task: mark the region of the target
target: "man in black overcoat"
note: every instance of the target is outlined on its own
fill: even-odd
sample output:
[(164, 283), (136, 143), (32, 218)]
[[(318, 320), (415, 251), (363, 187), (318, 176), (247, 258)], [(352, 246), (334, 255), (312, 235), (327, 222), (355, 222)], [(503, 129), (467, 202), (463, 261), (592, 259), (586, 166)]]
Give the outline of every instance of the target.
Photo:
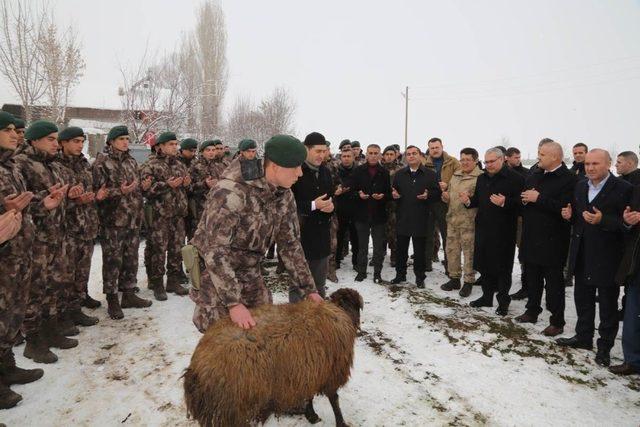
[[(307, 149), (307, 158), (302, 167), (303, 174), (292, 187), (296, 202), (300, 228), (302, 246), (318, 292), (324, 299), (327, 271), (327, 259), (331, 253), (330, 246), (330, 224), (334, 206), (332, 201), (333, 189), (331, 174), (328, 168), (322, 164), (327, 152), (326, 140), (322, 134), (314, 132), (306, 136), (304, 143)], [(298, 302), (298, 292), (290, 291), (290, 302)]]
[(517, 226), (517, 220), (521, 206), (520, 195), (524, 186), (524, 178), (506, 165), (503, 152), (498, 148), (492, 148), (485, 153), (485, 172), (478, 177), (474, 195), (460, 194), (461, 200), (468, 208), (478, 207), (475, 222), (474, 269), (482, 274), (482, 296), (469, 304), (473, 307), (493, 307), (493, 295), (497, 294), (498, 307), (496, 313), (502, 316), (507, 314), (510, 301), (509, 291), (511, 283), (511, 274), (514, 260)]
[(392, 188), (392, 196), (396, 204), (396, 231), (397, 235), (396, 258), (396, 276), (390, 283), (397, 284), (406, 281), (406, 276), (409, 241), (413, 240), (414, 260), (414, 269), (417, 287), (423, 288), (424, 284), (426, 265), (426, 240), (428, 231), (433, 235), (433, 229), (428, 230), (429, 216), (433, 214), (428, 206), (435, 200), (440, 200), (441, 192), (435, 172), (422, 165), (420, 151), (416, 146), (408, 146), (405, 152), (405, 158), (409, 165), (395, 172)]
[(597, 292), (600, 322), (598, 329), (596, 363), (607, 367), (610, 363), (609, 354), (618, 331), (618, 300), (620, 289), (614, 278), (624, 251), (624, 238), (629, 229), (623, 222), (623, 213), (631, 201), (632, 185), (610, 174), (611, 158), (607, 151), (600, 149), (593, 149), (586, 154), (585, 165), (586, 179), (577, 183), (572, 203), (563, 208), (562, 216), (573, 223), (572, 239), (569, 257), (569, 266), (575, 277), (575, 285), (574, 298), (578, 317), (575, 337), (557, 339), (558, 345), (576, 348), (592, 349)]
[(577, 178), (575, 174), (571, 173), (564, 163), (562, 146), (555, 141), (548, 141), (540, 145), (538, 151), (538, 166), (534, 172), (528, 176), (525, 182), (525, 190), (521, 195), (523, 206), (523, 229), (520, 247), (520, 257), (525, 266), (528, 300), (525, 313), (514, 319), (521, 323), (536, 323), (542, 309), (541, 304), (542, 294), (546, 289), (546, 306), (551, 313), (550, 324), (542, 333), (547, 336), (556, 336), (564, 331), (565, 288), (563, 272), (567, 257), (570, 239), (570, 224), (562, 218), (561, 211), (572, 200)]

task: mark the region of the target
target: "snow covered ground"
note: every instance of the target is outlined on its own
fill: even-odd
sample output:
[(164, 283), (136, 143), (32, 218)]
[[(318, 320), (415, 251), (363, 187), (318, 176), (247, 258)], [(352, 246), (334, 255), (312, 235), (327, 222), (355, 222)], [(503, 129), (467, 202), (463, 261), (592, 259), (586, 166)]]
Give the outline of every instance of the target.
[[(426, 291), (411, 286), (385, 287), (366, 280), (361, 283), (353, 283), (355, 274), (347, 262), (338, 272), (339, 284), (329, 284), (330, 291), (346, 286), (358, 289), (365, 301), (361, 336), (357, 342), (356, 356), (351, 380), (339, 394), (345, 419), (353, 426), (495, 425), (500, 426), (558, 425), (577, 426), (638, 426), (640, 422), (640, 378), (617, 378), (593, 362), (594, 352), (561, 349), (539, 333), (546, 325), (547, 313), (537, 325), (515, 325), (511, 319), (524, 311), (524, 302), (513, 302), (507, 319), (499, 319), (490, 309), (472, 310), (466, 303), (480, 294), (477, 287), (466, 301), (438, 289), (446, 279), (440, 264), (428, 275)], [(15, 349), (19, 366), (45, 368), (45, 378), (32, 384), (11, 387), (25, 398), (17, 408), (0, 411), (0, 421), (10, 426), (178, 426), (195, 425), (185, 417), (180, 377), (200, 336), (191, 322), (193, 305), (189, 298), (170, 295), (167, 302), (156, 302), (147, 310), (125, 310), (125, 320), (115, 321), (108, 319), (104, 306), (92, 312), (101, 319), (97, 326), (81, 329), (80, 344), (76, 349), (55, 351), (61, 359), (54, 365), (37, 365), (22, 356), (23, 345)], [(99, 244), (95, 250), (89, 293), (105, 302), (101, 290), (101, 252)], [(328, 399), (320, 397), (314, 402), (323, 426), (335, 425)], [(308, 425), (302, 416), (268, 420), (267, 426), (289, 426)], [(567, 336), (573, 333), (575, 313), (570, 287), (567, 293)], [(139, 279), (142, 296), (151, 298), (151, 292), (147, 290), (141, 252)], [(614, 363), (620, 362), (621, 350), (619, 341), (612, 353)], [(395, 273), (387, 265), (382, 276), (390, 280)], [(275, 301), (284, 302), (287, 296), (276, 292)], [(514, 274), (514, 291), (519, 288), (519, 277)]]

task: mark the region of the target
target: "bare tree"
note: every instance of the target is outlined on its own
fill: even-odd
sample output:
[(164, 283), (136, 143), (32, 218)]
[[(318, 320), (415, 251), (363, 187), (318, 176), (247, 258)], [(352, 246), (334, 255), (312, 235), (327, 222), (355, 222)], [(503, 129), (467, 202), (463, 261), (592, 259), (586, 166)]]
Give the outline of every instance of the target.
[(32, 114), (31, 108), (42, 98), (46, 91), (46, 83), (42, 77), (41, 64), (38, 58), (37, 42), (40, 37), (40, 32), (45, 26), (47, 15), (45, 7), (36, 11), (29, 2), (23, 1), (11, 1), (3, 0), (1, 5), (0, 18), (0, 72), (8, 81), (22, 104), (27, 122), (31, 120)]
[(294, 116), (296, 108), (296, 104), (286, 89), (282, 87), (277, 87), (269, 97), (265, 99), (260, 103), (259, 110), (263, 117), (263, 121), (266, 133), (269, 137), (273, 135), (294, 133)]
[(212, 0), (207, 0), (200, 7), (197, 14), (198, 18), (194, 35), (194, 45), (197, 61), (199, 78), (202, 89), (200, 99), (200, 134), (204, 136), (214, 135), (220, 131), (220, 109), (227, 86), (228, 72), (227, 74), (226, 44), (227, 38), (224, 13), (218, 3)]
[(66, 117), (66, 112), (71, 93), (80, 80), (86, 67), (81, 51), (81, 46), (75, 31), (70, 25), (62, 35), (52, 14), (47, 14), (46, 25), (39, 35), (37, 42), (37, 56), (39, 64), (39, 74), (45, 86), (50, 118), (59, 124), (64, 124)]

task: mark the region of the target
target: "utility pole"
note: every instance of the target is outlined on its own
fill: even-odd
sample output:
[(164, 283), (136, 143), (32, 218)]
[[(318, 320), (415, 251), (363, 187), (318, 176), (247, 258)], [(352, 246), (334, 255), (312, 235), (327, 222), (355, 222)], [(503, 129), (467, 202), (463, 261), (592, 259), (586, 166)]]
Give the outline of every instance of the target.
[(409, 96), (409, 87), (407, 86), (406, 85), (404, 94), (402, 93), (401, 92), (401, 96), (403, 96), (405, 100), (405, 129), (404, 140), (404, 144), (405, 152), (408, 145), (408, 118)]

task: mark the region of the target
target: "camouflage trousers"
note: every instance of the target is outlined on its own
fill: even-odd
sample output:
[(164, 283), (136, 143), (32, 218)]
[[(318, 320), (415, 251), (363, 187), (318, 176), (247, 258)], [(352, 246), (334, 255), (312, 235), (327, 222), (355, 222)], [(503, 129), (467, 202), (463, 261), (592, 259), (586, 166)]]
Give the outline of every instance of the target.
[(150, 283), (156, 280), (161, 280), (164, 276), (166, 271), (167, 276), (174, 278), (180, 276), (182, 269), (182, 258), (181, 249), (184, 245), (185, 235), (184, 217), (160, 217), (155, 219), (149, 230), (146, 243), (144, 257), (147, 274)]
[[(446, 242), (446, 255), (449, 277), (453, 279), (458, 278), (462, 278), (462, 271), (464, 268), (464, 283), (475, 283), (475, 272), (473, 268), (474, 245), (475, 235), (475, 224), (472, 222), (468, 224), (448, 224)], [(462, 255), (464, 255), (464, 266), (462, 269)]]
[(124, 290), (132, 289), (136, 286), (137, 280), (138, 262), (138, 252), (140, 240), (140, 228), (135, 228), (114, 227), (110, 228), (105, 228), (102, 234), (104, 239), (101, 241), (103, 262), (102, 268), (103, 282), (103, 292), (106, 294), (112, 294), (117, 293), (119, 289)]
[(327, 275), (329, 279), (336, 279), (336, 259), (337, 241), (338, 221), (337, 216), (333, 215), (331, 220), (330, 229), (330, 255), (327, 260)]
[[(202, 276), (200, 290), (193, 288), (190, 291), (190, 297), (196, 304), (193, 317), (193, 323), (202, 334), (216, 321), (229, 315), (227, 308), (222, 303), (208, 273), (205, 272)], [(236, 271), (236, 277), (241, 287), (241, 295), (240, 302), (248, 308), (253, 308), (265, 304), (272, 304), (272, 298), (271, 291), (266, 287), (261, 273), (260, 266), (257, 265), (252, 267)]]
[(4, 355), (14, 344), (15, 338), (23, 323), (27, 306), (29, 294), (31, 270), (31, 258), (27, 256), (22, 257), (8, 256), (1, 253), (2, 261), (0, 264), (0, 357)]
[[(80, 309), (82, 300), (86, 297), (91, 265), (91, 261), (94, 248), (94, 240), (84, 240), (69, 236), (63, 241), (63, 250), (64, 256), (60, 260), (60, 268), (56, 268), (54, 275), (57, 279), (59, 292), (58, 297), (58, 312)], [(58, 273), (60, 270), (63, 274)], [(58, 259), (54, 262), (58, 263)]]
[(55, 266), (54, 259), (56, 255), (62, 255), (62, 244), (54, 244), (40, 241), (36, 239), (33, 243), (31, 254), (32, 265), (31, 266), (31, 284), (29, 288), (29, 296), (23, 326), (25, 334), (33, 333), (39, 329), (41, 325), (43, 316), (56, 315), (56, 302), (57, 292), (55, 283), (51, 280)]
[[(395, 206), (389, 206), (388, 205), (387, 212), (387, 221), (385, 226), (385, 230), (387, 245), (390, 251), (390, 262), (395, 264), (396, 256), (397, 239), (396, 220), (396, 215)], [(392, 205), (392, 203), (387, 204)]]

